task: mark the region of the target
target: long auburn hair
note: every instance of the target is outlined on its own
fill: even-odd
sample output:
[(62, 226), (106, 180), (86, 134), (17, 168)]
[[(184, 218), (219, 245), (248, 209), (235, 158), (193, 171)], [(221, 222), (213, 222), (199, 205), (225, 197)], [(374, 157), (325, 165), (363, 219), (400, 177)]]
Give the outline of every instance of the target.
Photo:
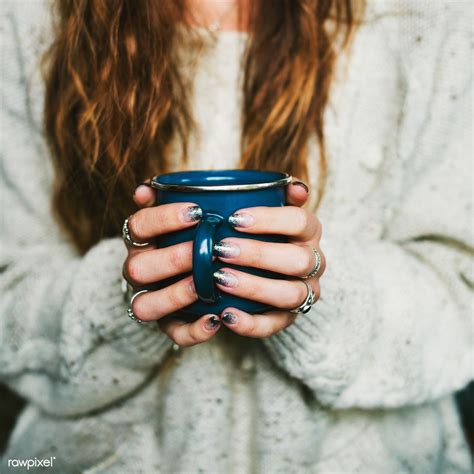
[[(181, 144), (182, 162), (186, 162), (188, 138), (193, 122), (189, 101), (189, 92), (180, 73), (173, 46), (179, 39), (177, 24), (184, 18), (185, 0), (62, 0), (55, 3), (57, 17), (55, 38), (44, 58), (46, 90), (44, 113), (45, 133), (53, 160), (56, 176), (53, 194), (53, 211), (81, 254), (103, 238), (119, 235), (123, 219), (135, 210), (132, 195), (137, 184), (146, 178), (170, 170), (170, 145), (175, 138)], [(244, 61), (241, 154), (241, 167), (248, 169), (275, 169), (306, 178), (306, 143), (313, 133), (319, 143), (321, 180), (318, 192), (318, 203), (322, 195), (327, 164), (324, 142), (324, 110), (328, 99), (338, 45), (347, 46), (356, 21), (354, 12), (355, 4), (363, 5), (361, 0), (261, 0), (252, 4), (249, 28), (249, 39)]]

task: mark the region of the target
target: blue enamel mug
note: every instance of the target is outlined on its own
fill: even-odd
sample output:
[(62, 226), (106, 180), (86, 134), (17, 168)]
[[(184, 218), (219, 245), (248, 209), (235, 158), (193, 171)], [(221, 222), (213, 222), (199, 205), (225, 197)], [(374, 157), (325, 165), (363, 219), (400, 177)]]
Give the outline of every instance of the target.
[[(220, 171), (190, 171), (165, 174), (153, 178), (151, 184), (156, 190), (156, 205), (180, 202), (194, 202), (203, 210), (202, 218), (197, 225), (187, 229), (159, 236), (154, 243), (160, 248), (166, 247), (187, 241), (193, 241), (192, 273), (198, 297), (198, 301), (181, 310), (179, 316), (191, 321), (204, 314), (211, 313), (218, 314), (226, 308), (231, 306), (250, 313), (258, 313), (271, 309), (268, 305), (228, 294), (218, 289), (214, 280), (213, 273), (225, 265), (213, 256), (214, 245), (224, 238), (232, 237), (252, 239), (271, 242), (286, 242), (287, 238), (280, 235), (255, 235), (235, 230), (229, 222), (229, 217), (240, 209), (259, 206), (279, 207), (286, 205), (286, 193), (285, 186), (291, 182), (291, 177), (285, 173), (250, 170), (224, 170)], [(226, 267), (269, 278), (283, 278), (283, 275), (261, 269), (225, 264)], [(154, 289), (162, 288), (185, 277), (188, 273), (164, 280), (153, 286)]]

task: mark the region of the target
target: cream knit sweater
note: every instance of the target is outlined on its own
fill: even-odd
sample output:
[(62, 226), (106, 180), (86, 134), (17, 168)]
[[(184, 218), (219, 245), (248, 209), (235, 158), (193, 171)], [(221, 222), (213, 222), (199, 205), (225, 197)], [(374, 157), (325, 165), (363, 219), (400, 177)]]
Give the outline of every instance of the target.
[[(153, 324), (139, 325), (128, 319), (120, 288), (121, 267), (126, 251), (120, 237), (102, 241), (79, 259), (50, 214), (51, 167), (41, 130), (43, 89), (36, 60), (49, 41), (50, 16), (47, 1), (1, 1), (1, 115), (0, 378), (30, 401), (13, 432), (0, 472), (15, 472), (10, 460), (56, 457), (47, 472), (70, 473), (356, 473), (470, 473), (470, 461), (451, 394), (473, 378), (472, 262), (468, 246), (473, 246), (472, 203), (472, 5), (470, 1), (381, 0), (370, 2), (365, 23), (357, 31), (351, 54), (340, 56), (336, 81), (326, 115), (330, 173), (326, 196), (319, 213), (324, 229), (322, 245), (329, 264), (322, 282), (322, 297), (310, 314), (300, 316), (292, 326), (263, 341), (236, 337), (223, 327), (211, 342), (176, 351), (173, 364), (163, 363), (173, 344)], [(234, 167), (238, 161), (240, 89), (238, 71), (245, 34), (222, 32), (214, 46), (204, 51), (195, 67), (182, 65), (194, 80), (194, 115), (201, 127), (193, 142), (194, 168)], [(313, 143), (310, 153), (314, 170), (317, 153)]]

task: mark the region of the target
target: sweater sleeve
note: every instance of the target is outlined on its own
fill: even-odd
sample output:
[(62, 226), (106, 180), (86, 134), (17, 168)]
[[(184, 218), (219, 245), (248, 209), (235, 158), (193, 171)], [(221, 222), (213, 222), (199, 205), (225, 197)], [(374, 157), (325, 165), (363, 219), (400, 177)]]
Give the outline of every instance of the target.
[[(121, 266), (127, 252), (120, 238), (104, 239), (80, 258), (64, 238), (52, 216), (49, 207), (52, 172), (40, 126), (38, 99), (41, 95), (36, 61), (32, 58), (33, 36), (21, 18), (36, 16), (27, 11), (25, 16), (18, 14), (13, 3), (12, 9), (2, 9), (1, 49), (1, 116), (0, 196), (1, 202), (0, 268), (0, 379), (30, 401), (49, 413), (73, 415), (96, 410), (124, 397), (146, 381), (159, 365), (172, 342), (152, 323), (139, 325), (128, 318), (121, 290)], [(17, 8), (28, 10), (22, 1)]]
[[(401, 22), (399, 34), (400, 61), (405, 79), (405, 91), (401, 114), (404, 118), (398, 132), (397, 159), (403, 162), (403, 192), (383, 233), (378, 240), (338, 233), (335, 224), (324, 222), (321, 246), (327, 257), (327, 270), (321, 281), (322, 297), (309, 314), (299, 316), (294, 324), (263, 341), (276, 364), (310, 388), (319, 402), (338, 408), (360, 407), (365, 408), (393, 407), (421, 403), (441, 397), (463, 387), (474, 375), (472, 291), (473, 287), (472, 146), (471, 139), (472, 115), (471, 38), (472, 8), (467, 2), (417, 2), (418, 11), (413, 12), (413, 2), (403, 2), (404, 9), (416, 17), (408, 22)], [(425, 42), (415, 49), (412, 44)]]

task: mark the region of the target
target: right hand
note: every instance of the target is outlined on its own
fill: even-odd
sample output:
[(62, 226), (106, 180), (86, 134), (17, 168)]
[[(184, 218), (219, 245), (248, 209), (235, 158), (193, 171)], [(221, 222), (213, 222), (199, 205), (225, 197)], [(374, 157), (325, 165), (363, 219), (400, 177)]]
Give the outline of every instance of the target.
[[(220, 326), (220, 319), (217, 315), (207, 314), (191, 323), (167, 316), (197, 301), (198, 297), (195, 290), (192, 276), (188, 276), (162, 289), (138, 295), (133, 302), (132, 311), (142, 321), (157, 321), (161, 330), (180, 346), (189, 346), (207, 341), (212, 338)], [(192, 271), (192, 242), (188, 241), (164, 248), (157, 248), (152, 246), (140, 247), (127, 246), (128, 254), (123, 266), (123, 274), (127, 281), (135, 288), (154, 283), (173, 276)], [(135, 189), (134, 202), (141, 208), (129, 218), (129, 231), (133, 240), (139, 242), (147, 242), (159, 235), (187, 228), (197, 224), (199, 220), (191, 217), (197, 205), (193, 203), (177, 203), (154, 206), (155, 191), (144, 184)]]

